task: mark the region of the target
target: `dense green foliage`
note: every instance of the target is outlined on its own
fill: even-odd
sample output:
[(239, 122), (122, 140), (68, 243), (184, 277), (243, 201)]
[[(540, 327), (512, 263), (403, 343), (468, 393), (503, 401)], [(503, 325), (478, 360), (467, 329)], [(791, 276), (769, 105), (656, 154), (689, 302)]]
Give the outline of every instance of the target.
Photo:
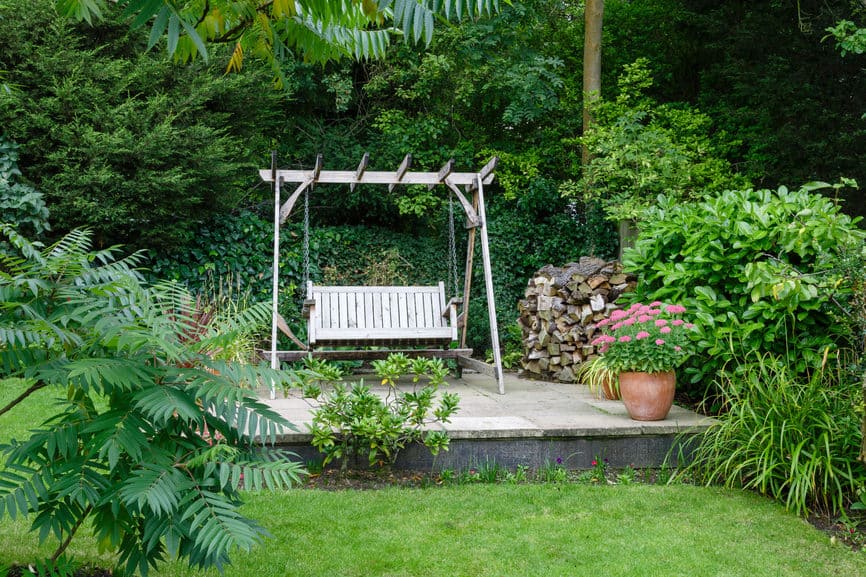
[[(737, 167), (759, 186), (774, 188), (780, 184), (836, 179), (845, 175), (865, 183), (862, 155), (866, 142), (866, 125), (863, 120), (866, 80), (862, 57), (851, 55), (842, 59), (830, 40), (824, 41), (826, 27), (835, 25), (840, 16), (850, 14), (852, 3), (848, 0), (801, 0), (796, 6), (788, 2), (755, 2), (738, 0), (721, 3), (709, 2), (695, 3), (692, 36), (701, 43), (692, 54), (700, 75), (693, 96), (702, 110), (715, 119), (717, 126), (743, 145), (730, 158)], [(866, 215), (866, 205), (861, 194), (849, 190), (844, 192), (849, 214)]]
[(90, 234), (76, 230), (46, 249), (29, 242), (6, 224), (0, 226), (14, 250), (0, 255), (0, 377), (5, 386), (19, 386), (19, 394), (0, 408), (0, 415), (15, 411), (34, 392), (48, 388), (58, 397), (46, 421), (32, 423), (32, 432), (3, 446), (4, 468), (0, 474), (0, 516), (32, 515), (32, 528), (42, 539), (57, 539), (56, 560), (82, 528), (91, 529), (103, 548), (118, 552), (118, 564), (130, 572), (145, 573), (165, 558), (178, 557), (200, 567), (223, 566), (234, 548), (248, 549), (260, 540), (263, 528), (239, 512), (241, 481), (246, 488), (285, 487), (298, 480), (300, 468), (279, 451), (264, 448), (288, 422), (262, 403), (250, 386), (260, 381), (283, 383), (285, 373), (219, 360), (251, 321), (268, 317), (268, 307), (253, 308), (221, 322), (205, 322), (193, 296), (175, 284), (147, 286), (136, 271), (137, 256), (116, 261), (114, 251), (90, 251)]
[[(316, 361), (308, 359), (302, 390), (304, 397), (312, 401), (311, 444), (325, 455), (323, 465), (338, 459), (344, 472), (351, 461), (356, 468), (366, 456), (368, 466), (379, 464), (393, 465), (401, 450), (412, 443), (422, 443), (434, 456), (443, 450), (448, 450), (449, 438), (444, 430), (431, 429), (431, 426), (447, 423), (458, 408), (459, 398), (455, 393), (439, 390), (447, 386), (448, 368), (441, 359), (409, 358), (402, 354), (392, 354), (386, 359), (372, 362), (375, 374), (388, 389), (384, 396), (374, 391), (362, 381), (347, 384), (333, 381), (333, 369), (316, 367)], [(410, 375), (413, 386), (410, 390), (396, 388), (399, 381)]]
[(0, 134), (0, 222), (15, 223), (20, 233), (30, 235), (38, 235), (50, 229), (48, 221), (49, 213), (41, 193), (28, 185), (15, 181), (22, 175), (17, 163), (19, 145), (8, 139), (5, 134)]
[(851, 289), (831, 266), (831, 260), (847, 246), (861, 247), (866, 234), (848, 217), (841, 213), (838, 203), (814, 191), (818, 184), (797, 189), (727, 191), (698, 203), (681, 203), (659, 196), (657, 206), (646, 211), (635, 246), (624, 253), (625, 267), (643, 275), (634, 298), (682, 303), (692, 312), (699, 331), (698, 354), (690, 369), (692, 383), (709, 382), (726, 362), (749, 351), (783, 353), (794, 347), (800, 372), (819, 364), (825, 346), (839, 347), (842, 330), (829, 313), (835, 299)]
[(43, 194), (51, 212), (53, 227), (62, 233), (80, 225), (92, 227), (98, 245), (124, 244), (136, 248), (171, 248), (191, 240), (195, 225), (210, 214), (226, 215), (257, 181), (253, 158), (266, 155), (274, 119), (283, 98), (279, 92), (267, 89), (269, 74), (251, 68), (242, 74), (226, 76), (201, 65), (181, 67), (144, 53), (145, 40), (140, 33), (130, 33), (126, 24), (114, 19), (93, 30), (78, 27), (54, 14), (51, 0), (28, 1), (12, 0), (0, 5), (3, 33), (0, 37), (0, 67), (8, 70), (9, 91), (0, 91), (0, 124), (12, 139), (23, 144), (20, 168)]
[[(839, 515), (866, 481), (866, 467), (858, 459), (861, 436), (859, 415), (862, 411), (862, 395), (860, 383), (851, 379), (843, 371), (824, 365), (805, 376), (791, 359), (756, 352), (743, 358), (739, 366), (733, 365), (719, 377), (718, 387), (725, 410), (702, 439), (687, 473), (694, 474), (702, 482), (752, 489), (777, 499), (795, 513), (803, 514), (816, 510)], [(858, 413), (851, 409), (860, 406)]]
[[(299, 54), (309, 61), (322, 62), (348, 57), (363, 59), (384, 57), (392, 35), (403, 37), (406, 42), (430, 44), (433, 34), (435, 20), (461, 20), (481, 17), (499, 8), (498, 0), (480, 0), (473, 2), (410, 0), (384, 0), (345, 3), (331, 0), (203, 0), (181, 3), (164, 0), (121, 0), (116, 4), (125, 8), (124, 15), (132, 18), (133, 29), (151, 22), (148, 47), (154, 46), (165, 36), (168, 53), (184, 61), (199, 55), (208, 59), (207, 43), (235, 45), (228, 69), (239, 69), (246, 52), (271, 62), (277, 71), (283, 59)], [(100, 18), (108, 8), (105, 0), (56, 0), (57, 7), (65, 15), (90, 22)]]
[(653, 83), (648, 60), (641, 58), (626, 66), (618, 82), (619, 92), (615, 99), (603, 99), (592, 105), (594, 122), (577, 141), (587, 148), (591, 159), (577, 182), (567, 181), (560, 186), (564, 194), (600, 202), (609, 218), (614, 220), (639, 219), (642, 211), (654, 204), (656, 196), (663, 193), (680, 201), (698, 200), (706, 195), (728, 189), (749, 186), (744, 178), (735, 174), (725, 155), (732, 147), (732, 143), (726, 142), (724, 133), (712, 135), (712, 119), (683, 103), (660, 104), (647, 94)]

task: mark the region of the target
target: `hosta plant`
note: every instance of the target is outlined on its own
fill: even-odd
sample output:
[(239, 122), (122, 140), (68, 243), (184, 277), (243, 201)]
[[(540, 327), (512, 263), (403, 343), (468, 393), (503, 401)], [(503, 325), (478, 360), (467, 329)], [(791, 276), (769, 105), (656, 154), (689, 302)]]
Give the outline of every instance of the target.
[(27, 515), (42, 540), (57, 540), (56, 561), (80, 532), (91, 530), (102, 548), (117, 551), (118, 571), (144, 574), (166, 558), (179, 557), (198, 567), (225, 566), (232, 548), (250, 549), (260, 538), (264, 529), (240, 513), (241, 488), (283, 488), (297, 481), (302, 470), (284, 454), (267, 446), (288, 423), (242, 384), (282, 382), (287, 378), (278, 371), (214, 359), (214, 352), (226, 349), (249, 315), (221, 323), (219, 332), (200, 325), (193, 296), (176, 284), (145, 285), (135, 268), (137, 256), (117, 260), (115, 250), (91, 251), (89, 232), (76, 230), (46, 249), (23, 238), (5, 223), (0, 228), (12, 247), (0, 253), (0, 380), (6, 383), (22, 383), (20, 394), (0, 410), (0, 414), (12, 411), (35, 390), (52, 389), (57, 399), (56, 411), (45, 423), (34, 423), (29, 438), (15, 439), (2, 448), (3, 466), (0, 476), (0, 517)]

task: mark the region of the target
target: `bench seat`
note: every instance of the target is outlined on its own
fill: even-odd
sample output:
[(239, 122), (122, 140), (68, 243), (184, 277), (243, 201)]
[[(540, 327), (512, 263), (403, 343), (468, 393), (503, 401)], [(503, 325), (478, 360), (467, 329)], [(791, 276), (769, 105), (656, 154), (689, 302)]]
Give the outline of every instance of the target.
[(310, 348), (330, 346), (437, 346), (446, 347), (457, 340), (457, 307), (461, 300), (455, 298), (446, 303), (444, 282), (430, 286), (319, 286), (309, 282), (305, 310), (308, 315), (308, 339)]

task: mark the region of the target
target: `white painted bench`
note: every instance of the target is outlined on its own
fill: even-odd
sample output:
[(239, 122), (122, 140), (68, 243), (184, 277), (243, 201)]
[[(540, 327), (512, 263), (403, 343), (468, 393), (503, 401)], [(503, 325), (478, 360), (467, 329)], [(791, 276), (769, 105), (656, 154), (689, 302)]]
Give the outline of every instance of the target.
[(444, 282), (434, 286), (318, 286), (309, 281), (305, 309), (308, 316), (308, 341), (310, 348), (326, 346), (387, 346), (400, 345), (439, 346), (446, 347), (457, 340), (457, 308), (462, 299), (452, 299), (446, 303)]

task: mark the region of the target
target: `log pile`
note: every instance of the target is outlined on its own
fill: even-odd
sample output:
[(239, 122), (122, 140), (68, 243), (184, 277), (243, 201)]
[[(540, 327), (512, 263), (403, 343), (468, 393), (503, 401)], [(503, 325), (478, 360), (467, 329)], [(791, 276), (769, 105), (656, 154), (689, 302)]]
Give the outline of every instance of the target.
[(523, 376), (570, 382), (575, 382), (575, 366), (596, 356), (596, 347), (590, 344), (597, 330), (596, 323), (618, 308), (615, 302), (620, 295), (635, 288), (637, 276), (623, 273), (621, 264), (590, 257), (581, 257), (578, 262), (559, 267), (546, 265), (529, 280), (524, 299), (519, 302), (519, 322), (523, 335), (524, 355), (521, 361)]

